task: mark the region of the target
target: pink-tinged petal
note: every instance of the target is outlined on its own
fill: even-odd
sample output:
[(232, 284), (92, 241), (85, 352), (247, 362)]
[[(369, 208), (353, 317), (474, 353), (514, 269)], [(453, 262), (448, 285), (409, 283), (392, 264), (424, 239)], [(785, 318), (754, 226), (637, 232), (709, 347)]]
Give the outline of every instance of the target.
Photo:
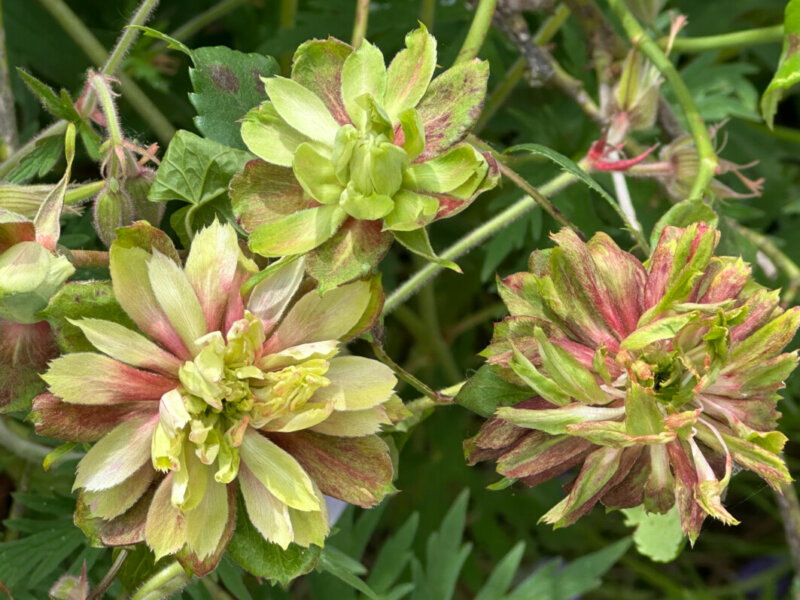
[(698, 483), (696, 473), (690, 460), (679, 440), (675, 440), (666, 445), (675, 480), (675, 498), (680, 514), (682, 528), (689, 538), (692, 545), (697, 538), (707, 513), (701, 508), (695, 500), (695, 489)]
[(83, 492), (79, 490), (74, 520), (77, 526), (81, 528), (90, 539), (94, 545), (119, 546), (127, 546), (143, 542), (147, 515), (156, 487), (152, 485), (131, 508), (121, 515), (111, 520), (92, 517), (84, 501)]
[(159, 485), (153, 497), (148, 511), (144, 533), (146, 544), (154, 551), (156, 560), (168, 555), (174, 554), (182, 548), (186, 542), (187, 530), (185, 517), (178, 508), (171, 503), (171, 493), (173, 474), (170, 472)]
[(293, 533), (288, 506), (273, 495), (244, 464), (240, 465), (238, 479), (249, 520), (267, 541), (277, 544), (285, 550), (293, 540)]
[(247, 304), (247, 308), (251, 313), (262, 321), (266, 335), (270, 334), (282, 317), (286, 309), (296, 293), (303, 279), (305, 263), (305, 259), (301, 257), (280, 268), (257, 284), (251, 291)]
[(345, 60), (353, 50), (351, 46), (330, 36), (327, 40), (310, 40), (300, 45), (295, 52), (292, 67), (291, 78), (320, 97), (336, 121), (341, 125), (351, 123), (344, 105), (341, 92), (342, 74), (342, 68)]
[(83, 491), (82, 497), (92, 517), (97, 517), (107, 520), (114, 519), (129, 510), (147, 491), (156, 477), (156, 473), (151, 464), (147, 462), (123, 482), (109, 489), (96, 492)]
[(25, 217), (16, 213), (0, 208), (0, 254), (12, 246), (23, 241), (35, 241), (35, 228), (33, 222), (29, 220)]
[(597, 233), (587, 244), (596, 272), (597, 281), (605, 290), (609, 301), (618, 318), (619, 330), (623, 338), (636, 329), (638, 321), (644, 309), (643, 291), (647, 276), (646, 271), (641, 263), (631, 254), (623, 251), (605, 234)]
[(476, 435), (464, 441), (464, 453), (469, 466), (474, 466), (478, 462), (496, 459), (515, 445), (523, 438), (530, 434), (530, 431), (498, 418), (492, 417), (483, 424)]
[(247, 163), (242, 171), (233, 177), (229, 188), (234, 214), (244, 229), (249, 232), (264, 224), (273, 222), (299, 211), (320, 205), (304, 193), (291, 168), (273, 165), (262, 160), (254, 160)]
[(306, 265), (307, 273), (318, 281), (320, 293), (324, 293), (340, 285), (369, 275), (388, 252), (394, 238), (390, 232), (382, 231), (382, 221), (367, 221), (348, 218), (330, 240), (307, 254)]
[(739, 342), (749, 336), (779, 313), (779, 290), (771, 291), (761, 289), (747, 299), (741, 306), (747, 307), (747, 313), (744, 321), (740, 324), (732, 328), (730, 333), (731, 343)]
[(58, 358), (51, 363), (50, 368), (42, 377), (48, 384), (50, 392), (69, 403), (91, 405), (125, 403), (143, 401), (158, 401), (163, 394), (177, 386), (177, 380), (134, 368), (111, 358), (95, 353), (72, 353)]
[(137, 247), (125, 247), (119, 244), (119, 237), (112, 245), (110, 251), (110, 269), (115, 297), (125, 311), (142, 331), (180, 359), (189, 360), (191, 356), (186, 346), (158, 302), (150, 283), (147, 264), (151, 256), (147, 251)]
[(751, 277), (751, 269), (741, 258), (723, 257), (715, 257), (710, 262), (703, 276), (699, 281), (691, 298), (693, 302), (712, 304), (737, 297)]
[(573, 438), (561, 435), (553, 436), (540, 432), (536, 432), (526, 437), (509, 452), (502, 456), (498, 461), (497, 468), (498, 472), (507, 477), (514, 478), (526, 478), (528, 486), (545, 480), (561, 474), (580, 462), (586, 455), (591, 446), (589, 442), (579, 438)]
[(112, 358), (131, 366), (160, 373), (166, 375), (176, 377), (182, 362), (176, 357), (136, 332), (124, 326), (114, 322), (98, 319), (91, 319), (87, 318), (76, 321), (69, 319), (69, 322), (78, 327), (95, 348)]
[(426, 144), (423, 152), (414, 162), (423, 162), (443, 152), (463, 139), (472, 128), (480, 115), (486, 93), (486, 89), (489, 72), (489, 66), (487, 62), (474, 59), (459, 64), (449, 69), (434, 79), (417, 106), (417, 110), (424, 127)]
[(23, 324), (0, 320), (0, 394), (0, 412), (22, 410), (26, 409), (31, 399), (45, 387), (39, 375), (46, 367), (48, 361), (59, 354), (50, 325), (46, 322)]
[(158, 420), (157, 415), (150, 417), (136, 417), (122, 423), (96, 443), (79, 462), (73, 489), (82, 488), (88, 491), (97, 491), (106, 490), (121, 483), (130, 477), (150, 459), (151, 439)]
[(511, 275), (503, 279), (497, 278), (498, 292), (509, 311), (510, 317), (525, 316), (534, 317), (544, 321), (548, 318), (540, 295), (537, 275), (529, 272), (523, 271)]
[(37, 434), (69, 442), (84, 443), (96, 441), (108, 433), (121, 423), (133, 418), (154, 416), (158, 413), (158, 404), (154, 402), (141, 402), (121, 403), (105, 406), (100, 410), (94, 405), (83, 405), (69, 404), (50, 393), (42, 393), (33, 400), (32, 411), (28, 417), (35, 425)]
[(377, 436), (370, 436), (359, 438), (341, 438), (305, 431), (288, 434), (271, 434), (272, 439), (298, 460), (324, 494), (366, 508), (376, 505), (388, 494), (396, 491), (392, 484), (393, 468), (387, 444)]
[(196, 341), (208, 332), (202, 307), (195, 292), (184, 271), (174, 262), (158, 251), (154, 252), (147, 264), (148, 276), (156, 300), (185, 345), (194, 356), (200, 349)]
[[(703, 411), (712, 415), (721, 420), (730, 422), (735, 419), (758, 431), (769, 431), (774, 430), (781, 413), (776, 410), (776, 398), (772, 392), (742, 398), (735, 390), (731, 390), (730, 397), (726, 397), (725, 393), (714, 388), (709, 388), (702, 396)], [(715, 385), (726, 378), (720, 377)]]
[(643, 450), (624, 479), (607, 490), (602, 496), (600, 500), (604, 506), (615, 509), (632, 508), (642, 504), (646, 482), (650, 474), (650, 453)]
[(257, 271), (257, 266), (244, 256), (239, 246), (236, 231), (229, 225), (223, 225), (215, 220), (211, 225), (198, 232), (194, 238), (185, 265), (185, 274), (199, 301), (208, 331), (219, 331), (223, 329), (224, 319), (230, 296), (239, 293), (239, 289), (234, 287), (235, 282), (241, 279), (242, 272), (251, 275)]
[[(215, 569), (222, 557), (235, 529), (236, 515), (236, 485), (226, 485), (227, 509), (224, 527), (216, 547), (206, 558), (202, 559), (187, 546), (177, 554), (177, 560), (185, 569), (200, 577), (207, 575)], [(203, 516), (198, 513), (198, 517)]]
[(265, 344), (265, 353), (272, 353), (305, 343), (341, 339), (357, 325), (370, 305), (373, 294), (373, 289), (370, 283), (365, 281), (359, 281), (333, 289), (321, 297), (316, 291), (309, 292), (298, 300)]
[(722, 373), (734, 373), (738, 370), (751, 367), (764, 360), (772, 358), (786, 346), (793, 338), (800, 324), (800, 307), (793, 307), (770, 321), (744, 339), (731, 345), (726, 365)]

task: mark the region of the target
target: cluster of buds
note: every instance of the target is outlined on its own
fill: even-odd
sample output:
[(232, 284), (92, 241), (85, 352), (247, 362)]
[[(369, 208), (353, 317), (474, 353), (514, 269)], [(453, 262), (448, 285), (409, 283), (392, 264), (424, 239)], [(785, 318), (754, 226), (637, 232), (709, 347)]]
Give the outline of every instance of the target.
[(78, 103), (79, 107), (93, 98), (99, 98), (100, 108), (92, 111), (90, 117), (108, 130), (108, 138), (101, 147), (102, 158), (101, 174), (106, 184), (93, 200), (94, 226), (99, 238), (106, 246), (110, 246), (116, 236), (116, 229), (131, 224), (136, 220), (145, 220), (157, 226), (163, 217), (165, 207), (163, 203), (149, 202), (147, 197), (155, 175), (154, 171), (147, 166), (148, 161), (158, 165), (158, 160), (155, 156), (157, 145), (143, 148), (123, 137), (114, 100), (116, 96), (111, 87), (115, 79), (90, 71), (83, 97)]
[(110, 249), (110, 267), (115, 297), (144, 335), (117, 323), (95, 319), (76, 320), (75, 324), (99, 352), (70, 353), (53, 361), (44, 376), (50, 390), (34, 399), (32, 417), (40, 434), (72, 442), (95, 442), (78, 466), (74, 488), (79, 490), (76, 522), (96, 541), (115, 547), (145, 541), (158, 558), (170, 554), (201, 575), (217, 565), (234, 530), (237, 489), (241, 494), (249, 520), (265, 539), (286, 549), (290, 543), (322, 546), (329, 529), (324, 494), (368, 508), (393, 491), (390, 450), (376, 433), (404, 410), (394, 393), (395, 377), (389, 368), (374, 360), (341, 354), (341, 344), (369, 327), (383, 305), (377, 280), (352, 282), (322, 296), (303, 282), (303, 259), (287, 264), (259, 282), (243, 299), (240, 293), (244, 281), (257, 271), (256, 265), (241, 252), (234, 228), (216, 223), (196, 234), (183, 269), (176, 251), (164, 233), (141, 222), (120, 230)]
[(464, 209), (478, 194), (496, 184), (492, 160), (463, 141), (479, 116), (486, 91), (488, 63), (476, 59), (456, 65), (431, 81), (436, 65), (436, 41), (423, 27), (406, 35), (406, 46), (387, 67), (380, 49), (365, 41), (357, 50), (334, 38), (305, 42), (295, 52), (291, 79), (275, 77), (263, 80), (269, 100), (246, 115), (241, 129), (243, 141), (260, 160), (249, 163), (230, 185), (234, 211), (249, 234), (251, 250), (266, 257), (309, 254), (311, 259), (335, 253), (341, 274), (332, 285), (366, 274), (378, 263), (395, 237), (413, 251), (428, 247), (424, 227), (434, 220), (449, 217)]
[(500, 376), (530, 390), (530, 398), (512, 406), (501, 407), (464, 446), (469, 463), (496, 459), (498, 473), (532, 486), (580, 466), (566, 498), (542, 517), (556, 526), (570, 525), (600, 502), (610, 508), (628, 508), (643, 505), (648, 512), (664, 513), (677, 504), (683, 528), (693, 542), (707, 514), (732, 524), (736, 522), (721, 503), (735, 463), (756, 473), (775, 489), (791, 478), (779, 454), (787, 438), (775, 430), (777, 391), (797, 364), (797, 353), (780, 353), (800, 325), (800, 307), (784, 311), (778, 305), (778, 296), (753, 282), (749, 267), (739, 258), (712, 256), (720, 235), (716, 230), (699, 223), (684, 229), (666, 226), (650, 259), (644, 264), (618, 248), (608, 236), (598, 233), (586, 244), (567, 228), (554, 236), (557, 248), (532, 253), (529, 272), (516, 273), (497, 284), (511, 316), (497, 325), (492, 343), (483, 353)]
[(663, 80), (659, 71), (635, 47), (630, 50), (623, 63), (620, 76), (608, 98), (603, 98), (603, 111), (609, 124), (606, 138), (611, 145), (622, 143), (630, 132), (648, 129), (654, 125), (656, 117), (660, 92), (660, 86)]

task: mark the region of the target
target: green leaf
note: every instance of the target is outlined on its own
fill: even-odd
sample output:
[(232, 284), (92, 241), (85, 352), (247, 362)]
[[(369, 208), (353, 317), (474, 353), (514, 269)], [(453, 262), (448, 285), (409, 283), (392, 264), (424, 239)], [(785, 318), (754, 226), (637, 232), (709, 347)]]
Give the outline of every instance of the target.
[(64, 136), (52, 136), (36, 141), (34, 150), (31, 153), (24, 157), (16, 169), (9, 174), (8, 179), (8, 183), (21, 183), (36, 177), (42, 178), (53, 169), (63, 154), (64, 150)]
[(601, 585), (600, 577), (608, 571), (625, 553), (631, 545), (631, 538), (625, 538), (603, 548), (598, 551), (580, 558), (570, 563), (558, 571), (556, 578), (556, 589), (555, 600), (569, 600), (597, 588)]
[(64, 353), (95, 350), (78, 327), (70, 323), (67, 319), (95, 318), (116, 322), (135, 330), (136, 326), (123, 310), (114, 296), (111, 281), (89, 281), (87, 282), (70, 282), (63, 286), (52, 298), (42, 314), (55, 332), (58, 345)]
[(366, 573), (366, 568), (357, 561), (331, 545), (327, 545), (323, 550), (319, 558), (318, 569), (324, 572), (329, 573), (365, 595), (372, 600), (378, 600), (376, 593), (362, 580), (358, 576)]
[(191, 57), (192, 51), (184, 44), (178, 40), (152, 28), (144, 26), (129, 26), (142, 31), (144, 36), (160, 40), (167, 44), (167, 49), (177, 50), (185, 53), (186, 55)]
[(421, 228), (411, 231), (395, 231), (394, 234), (398, 242), (410, 251), (442, 267), (450, 269), (458, 273), (462, 273), (460, 267), (455, 263), (446, 259), (441, 258), (436, 255), (431, 246), (428, 234), (425, 228)]
[(308, 572), (313, 569), (320, 557), (321, 549), (316, 546), (304, 548), (292, 543), (285, 551), (276, 544), (266, 541), (249, 520), (241, 495), (238, 500), (236, 528), (227, 549), (233, 559), (246, 570), (256, 576), (265, 578), (285, 586), (295, 578)]
[(270, 77), (279, 72), (279, 67), (274, 58), (254, 53), (244, 53), (222, 46), (197, 48), (190, 53), (195, 68), (190, 68), (189, 73), (194, 92), (190, 94), (190, 99), (198, 114), (195, 118), (195, 124), (200, 132), (209, 139), (234, 148), (244, 149), (239, 122), (248, 112), (266, 99), (266, 94), (260, 77)]
[(219, 576), (226, 589), (239, 600), (253, 600), (252, 596), (242, 580), (244, 573), (239, 565), (235, 563), (228, 553), (225, 553), (222, 558), (216, 570), (216, 572)]
[(625, 524), (636, 528), (633, 538), (638, 552), (656, 562), (671, 562), (679, 555), (684, 545), (686, 537), (681, 527), (680, 514), (676, 503), (666, 514), (647, 513), (643, 506), (621, 510), (625, 517)]
[(494, 600), (502, 598), (505, 594), (510, 586), (516, 573), (525, 550), (525, 543), (520, 541), (509, 551), (497, 565), (490, 575), (487, 581), (474, 600)]
[(409, 563), (413, 555), (411, 548), (419, 523), (419, 515), (415, 511), (389, 539), (384, 542), (376, 557), (367, 581), (368, 585), (379, 594), (384, 594), (388, 592)]
[(483, 365), (466, 383), (455, 397), (455, 401), (466, 408), (486, 418), (491, 417), (494, 413), (498, 406), (512, 406), (524, 400), (529, 399), (532, 395), (530, 390), (513, 384), (500, 377), (492, 365)]
[(715, 211), (701, 199), (687, 199), (674, 205), (665, 213), (661, 217), (653, 228), (650, 238), (650, 244), (652, 248), (656, 246), (663, 230), (666, 226), (685, 227), (693, 223), (700, 222), (704, 222), (711, 226), (716, 227), (718, 221), (718, 217)]
[(690, 312), (684, 314), (661, 318), (637, 329), (621, 342), (621, 347), (628, 350), (637, 351), (657, 341), (672, 338), (686, 325), (698, 319), (700, 313), (694, 312)]
[(800, 80), (800, 0), (790, 0), (785, 9), (783, 47), (776, 71), (761, 100), (761, 112), (769, 127), (772, 128), (778, 104), (789, 89)]
[(181, 130), (172, 139), (149, 192), (148, 199), (155, 202), (178, 199), (199, 206), (203, 205), (227, 194), (228, 185), (232, 176), (243, 168), (245, 163), (252, 157), (249, 153), (234, 149), (200, 137), (187, 131)]
[(459, 574), (472, 548), (472, 544), (462, 544), (469, 493), (465, 488), (458, 497), (442, 521), (440, 528), (429, 536), (426, 547), (426, 559), (424, 568), (416, 558), (412, 564), (414, 589), (411, 600), (447, 600), (452, 598)]
[(61, 94), (57, 94), (54, 90), (21, 68), (17, 68), (17, 72), (33, 95), (41, 102), (45, 109), (56, 118), (63, 119), (76, 122), (81, 120), (80, 115), (78, 114), (67, 93), (62, 90)]

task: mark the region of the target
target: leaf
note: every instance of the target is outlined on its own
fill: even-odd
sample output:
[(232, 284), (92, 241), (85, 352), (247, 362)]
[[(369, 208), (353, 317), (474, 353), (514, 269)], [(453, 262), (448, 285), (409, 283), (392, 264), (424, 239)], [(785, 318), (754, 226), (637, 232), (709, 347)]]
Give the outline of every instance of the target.
[(78, 327), (70, 323), (67, 319), (95, 318), (116, 322), (135, 330), (136, 326), (123, 310), (114, 296), (111, 281), (89, 281), (87, 282), (70, 282), (63, 286), (52, 298), (42, 314), (50, 324), (56, 336), (56, 341), (63, 353), (95, 350)]
[(234, 148), (245, 149), (240, 133), (240, 120), (248, 111), (267, 99), (261, 77), (270, 77), (280, 72), (278, 64), (274, 58), (255, 53), (244, 53), (222, 46), (197, 48), (190, 53), (194, 66), (189, 72), (194, 92), (190, 94), (190, 100), (198, 113), (195, 123), (199, 131), (209, 139)]
[(661, 216), (653, 228), (650, 238), (650, 244), (652, 248), (656, 246), (663, 230), (666, 226), (685, 227), (697, 222), (704, 222), (711, 226), (716, 227), (718, 221), (718, 217), (715, 211), (701, 199), (688, 199), (677, 203)]
[(638, 552), (656, 562), (671, 562), (679, 555), (684, 545), (686, 537), (681, 527), (680, 514), (676, 503), (666, 514), (647, 513), (643, 506), (621, 510), (625, 516), (625, 524), (636, 528), (633, 538)]
[(483, 365), (467, 382), (455, 397), (455, 401), (466, 408), (486, 418), (491, 417), (494, 413), (498, 406), (511, 406), (529, 398), (533, 395), (530, 390), (513, 384), (500, 377), (492, 365)]
[(363, 581), (357, 576), (366, 573), (366, 568), (357, 561), (341, 551), (332, 546), (328, 545), (323, 550), (319, 559), (318, 570), (329, 573), (347, 584), (353, 588), (361, 592), (371, 599), (378, 600), (378, 597), (372, 589)]
[(439, 257), (435, 254), (431, 246), (427, 231), (424, 227), (411, 231), (398, 231), (394, 232), (395, 237), (400, 244), (410, 251), (442, 267), (450, 269), (458, 273), (462, 273), (462, 271), (456, 263)]
[(263, 577), (285, 586), (295, 578), (308, 572), (314, 568), (320, 557), (321, 549), (316, 546), (305, 548), (291, 543), (286, 551), (276, 544), (266, 541), (247, 517), (247, 510), (240, 495), (238, 502), (236, 528), (227, 549), (233, 559), (247, 571), (258, 577)]
[(225, 587), (236, 598), (240, 600), (253, 600), (250, 593), (242, 580), (244, 573), (239, 565), (235, 563), (228, 553), (223, 555), (216, 571)]
[(21, 183), (29, 180), (35, 177), (43, 177), (53, 169), (63, 154), (64, 150), (64, 136), (52, 136), (36, 141), (34, 150), (31, 153), (24, 157), (16, 169), (9, 174), (8, 179), (8, 183)]
[(768, 126), (772, 129), (778, 104), (789, 89), (800, 80), (800, 28), (800, 0), (790, 0), (785, 9), (783, 46), (776, 71), (761, 100), (761, 112)]
[(411, 548), (419, 523), (419, 515), (415, 511), (389, 539), (384, 542), (376, 557), (367, 581), (368, 585), (378, 593), (383, 594), (388, 592), (411, 560), (412, 556)]
[(558, 571), (556, 578), (556, 589), (555, 600), (569, 600), (597, 588), (601, 585), (600, 577), (608, 571), (625, 553), (631, 545), (631, 538), (624, 538), (597, 551), (573, 561)]
[(497, 565), (490, 575), (487, 581), (481, 589), (475, 600), (495, 600), (503, 597), (511, 584), (516, 573), (525, 550), (525, 542), (518, 542), (504, 557)]
[(77, 122), (82, 120), (65, 91), (60, 94), (56, 94), (54, 90), (21, 68), (17, 68), (17, 72), (33, 95), (39, 100), (47, 111), (57, 118)]
[(180, 129), (171, 141), (149, 193), (148, 199), (155, 202), (179, 199), (195, 205), (202, 205), (226, 193), (231, 177), (243, 168), (245, 163), (252, 158), (248, 153), (234, 149)]
[(442, 521), (440, 528), (429, 536), (426, 547), (426, 560), (424, 568), (416, 558), (412, 564), (413, 581), (415, 586), (411, 600), (448, 600), (453, 596), (457, 580), (464, 563), (472, 548), (471, 544), (462, 544), (469, 493), (465, 488), (458, 497)]

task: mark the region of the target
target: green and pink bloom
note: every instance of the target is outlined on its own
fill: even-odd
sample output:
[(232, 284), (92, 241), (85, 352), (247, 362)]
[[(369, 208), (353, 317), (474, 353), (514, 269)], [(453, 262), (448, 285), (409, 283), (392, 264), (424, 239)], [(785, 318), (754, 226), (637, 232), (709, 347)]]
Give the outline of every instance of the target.
[(436, 40), (422, 27), (406, 35), (406, 46), (387, 67), (380, 49), (365, 41), (357, 50), (334, 38), (305, 42), (295, 52), (291, 78), (275, 77), (263, 79), (269, 99), (244, 117), (241, 133), (245, 144), (261, 160), (251, 161), (230, 185), (234, 212), (250, 235), (250, 249), (267, 257), (308, 254), (307, 269), (326, 289), (369, 273), (381, 259), (395, 238), (412, 251), (435, 261), (424, 227), (433, 221), (457, 214), (497, 181), (493, 160), (464, 141), (480, 114), (486, 91), (488, 63), (475, 59), (454, 66), (432, 80), (436, 64)]
[(376, 433), (398, 408), (393, 371), (372, 359), (342, 355), (342, 343), (366, 329), (381, 309), (382, 297), (378, 281), (358, 281), (321, 295), (303, 280), (303, 259), (285, 265), (258, 283), (244, 299), (239, 292), (243, 284), (258, 268), (241, 250), (233, 227), (216, 223), (196, 234), (184, 266), (166, 235), (142, 222), (121, 230), (111, 247), (110, 266), (115, 297), (140, 331), (109, 321), (84, 319), (73, 322), (99, 352), (77, 352), (54, 359), (44, 377), (50, 391), (35, 398), (32, 416), (39, 433), (66, 441), (95, 443), (78, 465), (74, 488), (80, 490), (75, 521), (98, 543), (114, 546), (146, 542), (158, 558), (171, 554), (200, 575), (214, 569), (234, 531), (238, 492), (252, 524), (265, 539), (286, 549), (290, 544), (323, 546), (329, 526), (323, 493), (368, 508), (393, 491), (393, 469), (387, 446)]
[(694, 541), (707, 514), (731, 524), (737, 522), (721, 504), (734, 464), (757, 473), (776, 490), (791, 478), (779, 454), (787, 438), (776, 430), (778, 391), (797, 363), (797, 352), (781, 353), (800, 323), (800, 307), (785, 311), (778, 306), (778, 295), (753, 282), (750, 269), (740, 258), (712, 256), (720, 233), (700, 223), (684, 229), (666, 226), (650, 259), (645, 264), (618, 248), (609, 237), (599, 232), (586, 244), (566, 228), (553, 236), (558, 247), (532, 253), (529, 270), (499, 281), (499, 291), (511, 315), (496, 325), (493, 341), (483, 353), (501, 378), (530, 391), (530, 398), (515, 405), (501, 407), (464, 446), (469, 463), (495, 459), (499, 474), (532, 486), (579, 467), (578, 476), (567, 486), (568, 496), (541, 518), (557, 526), (570, 525), (600, 502), (609, 508), (629, 508), (641, 505), (649, 512), (664, 513), (677, 504), (684, 532)]

